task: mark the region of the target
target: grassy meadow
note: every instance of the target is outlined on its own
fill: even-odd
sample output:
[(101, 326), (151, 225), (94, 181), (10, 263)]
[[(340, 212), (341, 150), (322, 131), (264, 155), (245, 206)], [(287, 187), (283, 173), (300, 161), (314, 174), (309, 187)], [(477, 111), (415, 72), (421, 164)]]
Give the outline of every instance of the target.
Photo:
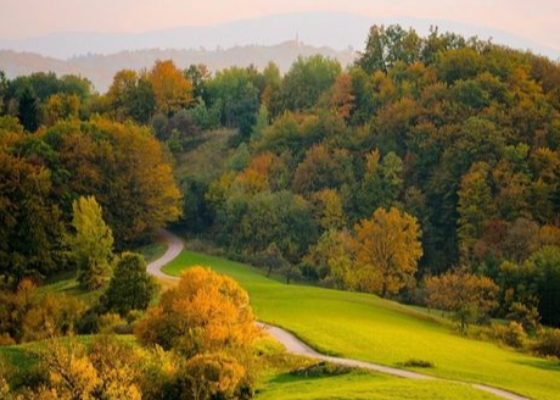
[[(174, 262), (163, 268), (166, 273), (177, 276), (186, 268), (195, 265), (208, 266), (235, 279), (250, 293), (253, 308), (259, 319), (288, 329), (321, 352), (394, 366), (398, 366), (412, 359), (429, 361), (434, 364), (434, 368), (416, 370), (437, 377), (492, 385), (539, 400), (560, 400), (560, 365), (554, 362), (538, 358), (500, 347), (494, 344), (465, 338), (451, 332), (450, 328), (424, 312), (370, 295), (305, 286), (283, 284), (267, 278), (257, 269), (238, 263), (185, 250)], [(322, 381), (313, 382), (313, 393), (309, 392), (309, 397), (289, 397), (291, 393), (305, 393), (305, 382), (289, 379), (284, 382), (272, 382), (269, 391), (278, 390), (282, 395), (261, 398), (326, 398), (314, 397)], [(411, 382), (399, 380), (392, 387), (402, 392), (402, 399), (421, 397), (406, 397), (406, 392), (415, 393), (421, 387), (433, 394), (441, 392), (433, 388), (443, 385), (449, 389), (454, 385), (442, 382)], [(392, 383), (389, 377), (381, 377), (372, 381), (357, 376), (347, 377), (356, 381), (348, 386), (352, 388), (368, 387), (379, 382), (379, 387), (383, 387), (385, 397), (396, 398), (389, 395)], [(325, 390), (332, 399), (340, 398), (332, 389), (340, 386), (333, 377), (332, 384), (325, 384)], [(446, 398), (460, 399), (462, 394), (468, 391), (463, 385)], [(362, 398), (358, 389), (349, 397), (345, 395), (345, 399)]]

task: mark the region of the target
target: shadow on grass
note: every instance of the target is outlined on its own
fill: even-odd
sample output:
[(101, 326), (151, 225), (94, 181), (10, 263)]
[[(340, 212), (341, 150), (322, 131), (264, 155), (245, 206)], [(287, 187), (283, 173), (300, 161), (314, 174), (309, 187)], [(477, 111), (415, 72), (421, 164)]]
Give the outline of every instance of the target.
[(522, 361), (518, 360), (512, 361), (517, 364), (548, 371), (560, 372), (560, 360), (534, 359), (536, 360), (530, 360)]

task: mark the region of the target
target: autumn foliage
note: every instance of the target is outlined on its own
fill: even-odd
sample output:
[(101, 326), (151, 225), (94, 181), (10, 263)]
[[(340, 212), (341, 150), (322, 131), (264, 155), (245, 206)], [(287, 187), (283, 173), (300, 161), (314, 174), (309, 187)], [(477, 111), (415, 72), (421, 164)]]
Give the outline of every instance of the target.
[(428, 297), (427, 302), (429, 306), (434, 308), (452, 312), (459, 323), (461, 330), (465, 331), (469, 323), (474, 322), (489, 315), (498, 305), (496, 298), (498, 291), (498, 286), (489, 278), (482, 276), (478, 276), (464, 269), (460, 269), (454, 272), (450, 272), (438, 277), (431, 277), (426, 279), (426, 288), (428, 292)]
[(401, 213), (398, 209), (394, 208), (388, 211), (380, 208), (373, 214), (371, 219), (362, 220), (356, 227), (356, 264), (354, 273), (356, 284), (359, 288), (385, 296), (396, 293), (410, 281), (416, 271), (418, 261), (422, 254), (422, 250), (420, 242), (420, 229), (415, 218), (409, 215)]
[(160, 303), (149, 310), (146, 318), (138, 323), (135, 333), (140, 342), (151, 345), (159, 345), (166, 349), (175, 349), (188, 356), (200, 353), (232, 350), (231, 351), (243, 350), (250, 346), (257, 333), (254, 323), (255, 319), (250, 306), (247, 293), (233, 280), (201, 267), (195, 267), (184, 272), (176, 288), (171, 289), (163, 294)]

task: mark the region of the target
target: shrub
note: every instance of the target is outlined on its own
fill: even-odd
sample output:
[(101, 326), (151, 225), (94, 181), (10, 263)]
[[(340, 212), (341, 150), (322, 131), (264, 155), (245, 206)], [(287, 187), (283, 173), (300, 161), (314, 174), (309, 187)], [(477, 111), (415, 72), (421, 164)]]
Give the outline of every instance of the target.
[(527, 340), (527, 335), (524, 328), (522, 324), (513, 321), (506, 325), (495, 325), (492, 327), (493, 335), (496, 339), (508, 346), (515, 348), (522, 348), (525, 344)]
[(178, 374), (178, 378), (176, 384), (180, 394), (180, 398), (196, 400), (223, 399), (233, 399), (239, 387), (244, 381), (243, 379), (246, 375), (246, 371), (244, 367), (237, 362), (234, 358), (221, 353), (213, 354), (199, 354), (188, 360), (181, 369)]
[(303, 367), (290, 371), (290, 375), (302, 377), (311, 377), (334, 376), (346, 374), (352, 371), (351, 367), (322, 362), (305, 367)]
[(405, 361), (402, 365), (403, 367), (414, 368), (433, 368), (436, 366), (430, 361), (423, 360), (417, 359), (411, 359), (407, 361)]
[(550, 330), (544, 330), (538, 335), (536, 343), (534, 346), (534, 351), (539, 354), (545, 356), (552, 356), (560, 358), (560, 329), (552, 329)]
[(121, 329), (128, 324), (121, 318), (119, 314), (112, 313), (108, 313), (99, 317), (99, 331), (102, 333), (117, 333), (118, 330), (123, 330)]
[(529, 306), (519, 302), (514, 302), (511, 306), (507, 318), (515, 321), (521, 323), (526, 332), (534, 333), (536, 331), (540, 321), (540, 316), (536, 307), (532, 306)]
[(3, 333), (1, 334), (0, 335), (0, 346), (7, 346), (16, 344), (15, 340), (11, 338), (11, 336), (7, 333)]

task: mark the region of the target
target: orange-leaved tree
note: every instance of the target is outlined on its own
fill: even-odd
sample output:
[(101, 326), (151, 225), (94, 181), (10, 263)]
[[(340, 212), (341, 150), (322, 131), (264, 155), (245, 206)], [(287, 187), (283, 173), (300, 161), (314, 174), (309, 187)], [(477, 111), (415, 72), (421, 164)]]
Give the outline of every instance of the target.
[(187, 106), (193, 99), (193, 91), (192, 84), (174, 64), (170, 59), (166, 61), (157, 61), (150, 72), (150, 79), (155, 97), (156, 103), (156, 110), (161, 113), (169, 115)]
[(465, 332), (469, 323), (483, 317), (487, 316), (489, 312), (496, 308), (498, 304), (496, 298), (499, 288), (490, 278), (476, 275), (470, 272), (465, 267), (455, 271), (450, 271), (440, 276), (427, 278), (425, 282), (428, 295), (427, 302), (428, 306), (446, 311), (454, 312), (454, 317), (459, 323), (461, 331)]
[(183, 272), (177, 286), (163, 294), (159, 305), (149, 309), (147, 316), (137, 324), (135, 331), (137, 338), (144, 344), (159, 345), (166, 349), (174, 349), (189, 357), (202, 353), (225, 351), (237, 352), (248, 349), (259, 331), (254, 325), (255, 319), (250, 306), (248, 294), (233, 280), (202, 267), (195, 267)]

